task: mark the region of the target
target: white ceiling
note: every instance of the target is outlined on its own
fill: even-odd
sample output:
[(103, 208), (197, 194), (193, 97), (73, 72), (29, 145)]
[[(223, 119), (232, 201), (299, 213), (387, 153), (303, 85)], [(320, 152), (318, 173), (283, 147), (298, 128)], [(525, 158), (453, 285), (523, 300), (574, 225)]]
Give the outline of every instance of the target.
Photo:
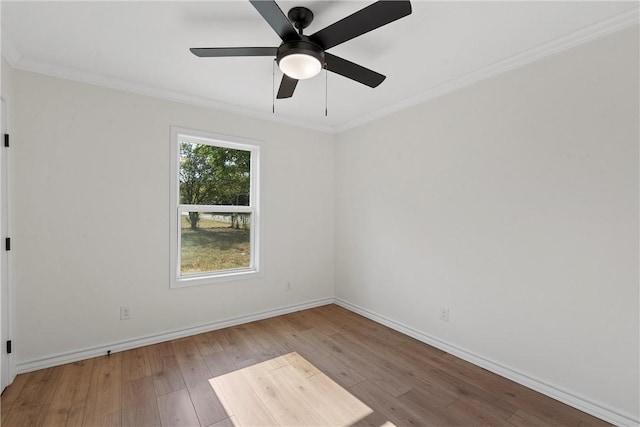
[[(272, 60), (267, 57), (239, 58), (197, 58), (188, 51), (189, 47), (278, 46), (280, 39), (247, 0), (232, 1), (160, 2), (143, 1), (87, 2), (60, 2), (2, 1), (2, 45), (4, 55), (15, 67), (171, 99), (179, 100), (327, 131), (344, 129), (557, 51), (638, 22), (638, 2), (514, 2), (447, 2), (413, 1), (411, 15), (331, 49), (332, 53), (387, 75), (387, 79), (377, 88), (372, 89), (332, 73), (328, 75), (328, 117), (324, 116), (325, 100), (325, 74), (299, 83), (293, 98), (275, 101), (276, 114), (272, 114)], [(285, 14), (292, 6), (306, 6), (314, 12), (316, 18), (304, 34), (310, 34), (368, 5), (371, 1), (281, 1), (277, 2)], [(281, 75), (276, 69), (276, 90)]]

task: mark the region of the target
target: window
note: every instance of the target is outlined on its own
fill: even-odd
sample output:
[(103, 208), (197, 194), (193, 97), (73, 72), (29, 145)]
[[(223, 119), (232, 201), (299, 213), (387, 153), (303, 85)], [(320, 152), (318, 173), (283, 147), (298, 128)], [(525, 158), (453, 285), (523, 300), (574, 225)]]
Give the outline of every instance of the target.
[(259, 194), (258, 190), (259, 160), (259, 147), (252, 141), (182, 129), (172, 128), (172, 177), (171, 200), (172, 210), (171, 243), (171, 287), (190, 286), (251, 277), (259, 274)]

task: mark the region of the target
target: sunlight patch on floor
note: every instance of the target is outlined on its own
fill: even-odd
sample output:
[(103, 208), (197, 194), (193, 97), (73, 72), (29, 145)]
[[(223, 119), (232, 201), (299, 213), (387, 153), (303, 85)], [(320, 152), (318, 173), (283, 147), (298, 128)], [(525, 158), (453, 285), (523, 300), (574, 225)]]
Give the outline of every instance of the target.
[[(374, 411), (336, 383), (296, 352), (288, 354), (216, 377), (209, 380), (212, 388), (224, 406), (233, 424), (238, 427), (248, 426), (350, 426), (372, 415)], [(382, 427), (395, 427), (388, 420)]]

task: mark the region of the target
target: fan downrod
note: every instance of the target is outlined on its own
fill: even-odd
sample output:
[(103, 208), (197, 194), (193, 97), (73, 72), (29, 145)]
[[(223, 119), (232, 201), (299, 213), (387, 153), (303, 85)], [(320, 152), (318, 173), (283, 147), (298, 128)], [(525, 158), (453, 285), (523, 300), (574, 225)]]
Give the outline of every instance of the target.
[(314, 16), (311, 10), (305, 7), (298, 6), (293, 8), (289, 10), (288, 15), (289, 20), (293, 23), (294, 27), (302, 34), (302, 30), (310, 25), (313, 20)]

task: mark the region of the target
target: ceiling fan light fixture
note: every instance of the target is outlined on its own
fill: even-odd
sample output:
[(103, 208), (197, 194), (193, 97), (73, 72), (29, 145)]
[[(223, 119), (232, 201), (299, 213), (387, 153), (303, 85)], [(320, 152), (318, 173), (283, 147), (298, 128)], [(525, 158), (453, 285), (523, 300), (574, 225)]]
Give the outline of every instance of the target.
[(278, 48), (277, 55), (277, 63), (282, 72), (291, 78), (298, 80), (303, 80), (313, 77), (319, 73), (323, 67), (325, 61), (323, 49), (308, 40), (298, 40), (284, 43)]
[(279, 66), (283, 73), (292, 78), (299, 80), (307, 79), (315, 76), (322, 70), (322, 64), (318, 59), (310, 55), (299, 53), (293, 53), (282, 58), (279, 63)]

